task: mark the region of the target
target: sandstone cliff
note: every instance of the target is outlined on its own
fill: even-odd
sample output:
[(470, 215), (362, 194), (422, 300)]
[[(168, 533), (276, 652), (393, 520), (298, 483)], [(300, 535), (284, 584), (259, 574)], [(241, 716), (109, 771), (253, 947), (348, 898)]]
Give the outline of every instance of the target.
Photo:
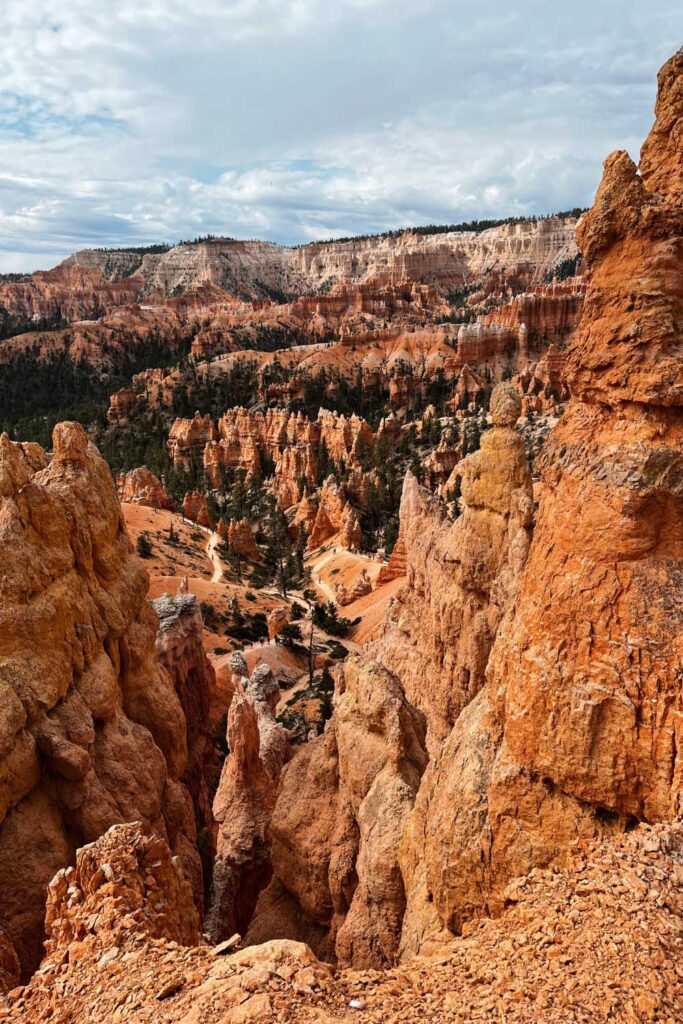
[(447, 519), (444, 504), (420, 489), (413, 475), (406, 475), (400, 511), (400, 535), (391, 561), (384, 572), (383, 581), (400, 572), (405, 563), (406, 583), (389, 607), (383, 637), (372, 646), (372, 654), (400, 678), (408, 699), (425, 713), (430, 726), (429, 743), (433, 751), (445, 737), (462, 710), (483, 686), (487, 661), (501, 620), (514, 597), (528, 549), (533, 508), (531, 480), (521, 436), (513, 429), (521, 409), (519, 397), (510, 385), (500, 384), (494, 390), (491, 402), (492, 428), (482, 435), (480, 450), (460, 463), (463, 512), (453, 524)]
[(280, 772), (289, 752), (286, 733), (273, 718), (280, 690), (268, 665), (261, 664), (248, 679), (246, 662), (240, 653), (231, 655), (231, 667), (236, 686), (228, 714), (227, 731), (228, 755), (223, 767), (213, 806), (214, 818), (218, 825), (217, 849), (206, 927), (214, 942), (225, 940), (235, 933), (245, 934), (260, 893), (272, 876), (269, 853), (270, 824)]
[[(568, 864), (576, 844), (609, 838), (635, 820), (664, 820), (679, 813), (681, 796), (680, 733), (680, 498), (676, 482), (681, 460), (679, 341), (683, 322), (681, 140), (683, 52), (661, 72), (657, 119), (640, 178), (625, 153), (609, 158), (594, 208), (578, 229), (589, 272), (581, 327), (570, 343), (566, 366), (572, 400), (540, 458), (542, 488), (536, 531), (530, 548), (533, 503), (530, 476), (522, 440), (513, 427), (522, 409), (518, 386), (498, 385), (491, 398), (492, 428), (483, 434), (480, 450), (461, 464), (462, 514), (451, 524), (442, 505), (407, 476), (400, 516), (408, 582), (390, 608), (384, 633), (371, 652), (376, 661), (348, 659), (327, 733), (298, 753), (284, 775), (272, 819), (274, 880), (259, 902), (250, 937), (263, 936), (264, 922), (278, 922), (283, 934), (304, 935), (326, 956), (334, 954), (344, 963), (377, 963), (438, 947), (483, 913), (500, 913), (509, 901), (510, 881), (539, 866)], [(393, 788), (366, 746), (365, 729), (377, 740), (393, 717), (373, 704), (392, 692), (409, 719), (424, 711), (431, 762), (412, 758), (414, 784), (401, 804), (377, 800), (372, 817), (381, 858), (363, 850), (362, 800), (381, 776), (387, 797)], [(346, 714), (368, 678), (386, 670), (370, 689), (370, 703), (358, 718)], [(351, 797), (359, 764), (368, 768), (355, 803)], [(400, 865), (400, 887), (389, 882), (394, 865)], [(400, 742), (390, 763), (401, 764)]]
[(335, 956), (344, 964), (381, 966), (393, 962), (398, 946), (405, 899), (397, 857), (398, 843), (426, 763), (424, 717), (407, 703), (397, 679), (376, 664), (351, 655), (345, 662), (336, 693), (334, 715), (324, 734), (301, 747), (283, 773), (271, 824), (273, 881), (259, 900), (248, 937), (249, 942), (279, 936), (305, 939), (324, 957)]
[(36, 965), (40, 954), (46, 886), (55, 871), (72, 861), (75, 845), (95, 839), (115, 822), (140, 818), (167, 837), (202, 893), (191, 797), (181, 781), (188, 768), (187, 720), (172, 680), (157, 664), (153, 645), (158, 619), (146, 599), (148, 578), (127, 537), (110, 471), (78, 424), (64, 423), (55, 428), (51, 462), (36, 445), (20, 445), (0, 437), (0, 674), (3, 688), (0, 805), (0, 885), (4, 894), (0, 922), (17, 948), (24, 971)]
[(683, 52), (661, 70), (656, 124), (646, 144), (640, 176), (625, 152), (609, 156), (595, 205), (579, 226), (579, 240), (588, 265), (588, 286), (581, 325), (569, 352), (567, 377), (572, 397), (566, 413), (549, 438), (539, 462), (543, 486), (536, 529), (514, 609), (501, 629), (488, 663), (486, 687), (466, 709), (425, 777), (401, 851), (409, 903), (403, 930), (405, 949), (417, 949), (442, 929), (457, 931), (472, 913), (501, 908), (508, 879), (538, 865), (562, 861), (577, 838), (623, 829), (633, 819), (662, 820), (681, 812), (681, 556), (681, 500), (678, 483), (683, 447), (680, 341), (683, 324), (683, 231), (681, 133), (683, 118)]
[[(6, 337), (29, 329), (76, 324), (75, 347), (79, 355), (87, 351), (90, 331), (95, 362), (106, 361), (107, 345), (125, 343), (124, 322), (130, 337), (155, 335), (177, 343), (182, 335), (192, 337), (195, 356), (258, 345), (260, 327), (301, 334), (303, 328), (313, 341), (331, 331), (354, 330), (354, 321), (399, 316), (439, 303), (438, 295), (474, 279), (484, 294), (506, 285), (516, 290), (539, 283), (555, 267), (576, 254), (573, 218), (553, 218), (500, 226), (481, 231), (456, 231), (433, 235), (407, 231), (397, 237), (357, 239), (289, 248), (266, 242), (241, 242), (226, 238), (175, 246), (162, 253), (82, 250), (49, 271), (39, 271), (18, 281), (0, 281), (0, 332)], [(285, 297), (305, 296), (282, 311), (267, 299), (278, 293)], [(104, 332), (91, 325), (83, 333), (79, 321), (108, 320)], [(43, 347), (64, 346), (58, 334), (42, 338)], [(254, 300), (247, 310), (244, 295)], [(213, 307), (219, 307), (215, 315), (205, 313)]]
[(142, 281), (138, 278), (130, 277), (108, 281), (99, 268), (86, 268), (68, 260), (50, 271), (35, 273), (18, 282), (0, 282), (0, 325), (4, 330), (4, 334), (17, 333), (34, 325), (47, 326), (64, 322), (91, 319), (104, 315), (115, 307), (136, 301)]
[[(210, 776), (214, 754), (213, 741), (208, 729), (216, 688), (215, 670), (204, 652), (202, 640), (203, 621), (196, 595), (179, 592), (173, 597), (165, 594), (151, 602), (160, 620), (155, 646), (158, 662), (172, 681), (185, 717), (187, 742), (187, 764), (181, 779), (193, 801), (197, 834), (203, 836), (202, 858), (205, 883), (211, 878), (213, 848)], [(193, 880), (197, 891), (201, 888), (198, 880)]]

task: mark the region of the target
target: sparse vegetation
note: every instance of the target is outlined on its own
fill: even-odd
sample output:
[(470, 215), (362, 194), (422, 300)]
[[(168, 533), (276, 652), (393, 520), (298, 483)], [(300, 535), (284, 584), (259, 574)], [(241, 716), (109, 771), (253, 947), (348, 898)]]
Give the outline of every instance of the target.
[(143, 532), (138, 535), (136, 542), (136, 551), (139, 556), (146, 559), (152, 556), (153, 546), (151, 540), (146, 532)]

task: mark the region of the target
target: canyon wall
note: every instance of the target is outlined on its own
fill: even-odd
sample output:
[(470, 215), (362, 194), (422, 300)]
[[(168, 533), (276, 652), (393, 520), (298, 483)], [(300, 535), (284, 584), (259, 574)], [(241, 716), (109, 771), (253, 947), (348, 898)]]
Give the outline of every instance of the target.
[(279, 687), (269, 666), (262, 662), (248, 679), (246, 662), (240, 652), (231, 655), (230, 664), (236, 690), (229, 708), (226, 737), (229, 752), (223, 767), (213, 806), (214, 817), (217, 824), (217, 847), (209, 905), (205, 926), (214, 942), (224, 941), (236, 933), (245, 934), (260, 892), (270, 882), (271, 870), (269, 853), (270, 825), (281, 768), (289, 756), (289, 744), (285, 731), (275, 718)]
[(99, 268), (89, 268), (77, 263), (71, 258), (50, 271), (38, 271), (18, 281), (0, 280), (0, 320), (1, 336), (25, 330), (32, 326), (48, 326), (103, 316), (117, 307), (136, 301), (143, 281), (138, 277), (128, 277), (116, 280), (104, 276)]
[(633, 820), (664, 821), (681, 812), (681, 584), (683, 505), (680, 485), (683, 445), (681, 336), (683, 331), (683, 228), (681, 134), (683, 119), (683, 53), (677, 54), (660, 73), (655, 127), (644, 146), (640, 173), (625, 152), (610, 155), (593, 209), (581, 222), (577, 236), (588, 265), (588, 287), (581, 325), (569, 352), (567, 377), (572, 397), (566, 413), (547, 441), (539, 463), (543, 485), (534, 536), (514, 607), (501, 628), (487, 666), (485, 687), (460, 717), (448, 739), (427, 770), (401, 849), (408, 899), (403, 938), (404, 952), (422, 948), (441, 933), (457, 931), (472, 914), (500, 909), (509, 880), (539, 865), (563, 862), (575, 841), (625, 828)]
[(301, 747), (283, 771), (270, 827), (273, 880), (259, 899), (246, 941), (258, 942), (267, 937), (283, 936), (307, 941), (322, 958), (336, 957), (343, 964), (382, 966), (394, 961), (398, 946), (405, 900), (397, 853), (400, 837), (426, 763), (424, 716), (408, 704), (397, 679), (378, 664), (351, 654), (342, 667), (335, 694), (335, 712), (324, 733)]
[(11, 443), (5, 434), (0, 439), (0, 681), (2, 685), (0, 803), (0, 885), (4, 894), (0, 922), (17, 949), (24, 971), (34, 967), (40, 958), (46, 885), (57, 870), (72, 861), (76, 845), (94, 840), (116, 822), (140, 819), (168, 838), (201, 900), (202, 883), (191, 794), (182, 781), (188, 771), (188, 723), (175, 681), (155, 660), (156, 615), (147, 600), (148, 578), (127, 536), (110, 471), (79, 425), (64, 422), (55, 429), (51, 461), (37, 445)]
[[(408, 699), (428, 716), (430, 750), (444, 739), (460, 713), (482, 687), (488, 658), (500, 622), (514, 597), (529, 545), (533, 509), (531, 477), (521, 436), (513, 429), (522, 409), (518, 393), (507, 383), (496, 386), (491, 399), (492, 428), (483, 433), (480, 450), (466, 458), (458, 467), (462, 490), (462, 514), (453, 522), (448, 521), (444, 504), (419, 487), (413, 475), (406, 474), (400, 512), (400, 536), (394, 561), (405, 565), (406, 582), (389, 607), (382, 637), (371, 647), (372, 655), (400, 678)], [(385, 578), (391, 573), (390, 561)]]
[[(168, 335), (172, 320), (176, 328), (193, 319), (192, 309), (229, 303), (212, 325), (196, 321), (195, 355), (206, 354), (225, 345), (224, 337), (244, 319), (240, 304), (245, 297), (267, 305), (262, 315), (255, 307), (249, 311), (246, 336), (258, 340), (258, 322), (280, 329), (280, 313), (266, 308), (272, 297), (312, 296), (322, 291), (319, 301), (298, 309), (295, 303), (282, 326), (288, 331), (309, 323), (312, 338), (343, 329), (342, 321), (367, 316), (394, 316), (437, 300), (429, 285), (444, 293), (476, 279), (485, 292), (509, 285), (517, 290), (540, 282), (556, 267), (577, 255), (574, 239), (575, 218), (553, 218), (494, 227), (480, 232), (462, 231), (428, 234), (406, 232), (395, 237), (373, 237), (287, 248), (266, 242), (219, 239), (175, 246), (162, 253), (83, 250), (48, 271), (38, 271), (19, 280), (0, 280), (0, 338), (26, 331), (112, 317), (107, 331), (116, 334), (118, 312), (128, 307), (125, 317), (143, 324), (151, 309), (157, 332)], [(83, 336), (75, 338), (78, 351), (86, 347)], [(46, 337), (41, 344), (54, 348), (56, 340)], [(328, 298), (330, 288), (339, 294)]]

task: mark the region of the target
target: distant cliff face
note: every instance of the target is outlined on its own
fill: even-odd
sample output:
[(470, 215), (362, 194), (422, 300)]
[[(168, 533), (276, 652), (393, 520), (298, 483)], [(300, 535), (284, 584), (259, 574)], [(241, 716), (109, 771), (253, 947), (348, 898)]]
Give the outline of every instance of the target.
[[(144, 294), (164, 298), (205, 285), (214, 285), (237, 297), (271, 297), (275, 294), (296, 295), (312, 294), (338, 284), (358, 285), (370, 280), (384, 287), (408, 280), (448, 289), (460, 287), (472, 279), (490, 275), (498, 284), (508, 279), (518, 287), (540, 282), (543, 276), (565, 260), (576, 257), (575, 218), (551, 218), (491, 228), (480, 232), (460, 231), (437, 234), (406, 233), (393, 237), (380, 237), (324, 243), (311, 243), (294, 249), (267, 242), (223, 240), (176, 246), (164, 254), (144, 256), (133, 272), (143, 283)], [(130, 254), (78, 253), (68, 263), (98, 270), (109, 282), (118, 280), (126, 268), (134, 264)]]
[(573, 218), (547, 220), (495, 227), (481, 232), (457, 232), (429, 235), (407, 233), (393, 238), (373, 238), (349, 242), (313, 243), (293, 251), (292, 261), (298, 272), (312, 285), (320, 286), (339, 281), (358, 283), (370, 279), (387, 284), (407, 279), (437, 286), (447, 290), (460, 287), (472, 279), (488, 275), (498, 283), (508, 278), (519, 287), (538, 282), (559, 263), (577, 255), (574, 233), (576, 222)]
[(142, 278), (134, 276), (121, 279), (107, 279), (99, 268), (82, 265), (73, 257), (51, 271), (34, 273), (22, 281), (0, 281), (0, 338), (36, 327), (49, 328), (67, 322), (101, 317), (113, 309), (136, 301), (142, 285)]
[(385, 286), (406, 280), (436, 285), (449, 290), (488, 273), (500, 278), (514, 277), (518, 285), (536, 283), (559, 263), (578, 254), (574, 238), (576, 220), (552, 218), (542, 221), (500, 226), (480, 232), (458, 232), (430, 235), (408, 233), (392, 238), (374, 238), (326, 243), (314, 243), (293, 249), (264, 242), (215, 241), (189, 246), (177, 246), (161, 256), (147, 257), (141, 268), (146, 292), (167, 296), (205, 284), (216, 285), (233, 295), (256, 297), (279, 293), (294, 295), (314, 293), (336, 284), (359, 284), (371, 280)]
[(543, 276), (577, 253), (574, 237), (576, 222), (573, 218), (553, 218), (497, 227), (480, 232), (454, 232), (430, 235), (408, 233), (393, 237), (310, 244), (292, 249), (271, 243), (222, 240), (174, 246), (166, 252), (143, 255), (135, 252), (82, 250), (49, 272), (36, 272), (20, 282), (0, 282), (0, 325), (5, 335), (19, 332), (34, 324), (41, 326), (101, 317), (122, 306), (137, 303), (157, 303), (194, 290), (213, 286), (230, 296), (245, 299), (309, 295), (341, 284), (358, 285), (370, 281), (383, 288), (407, 281), (432, 285), (444, 291), (458, 288), (475, 279), (494, 288), (507, 282), (519, 289), (542, 280)]

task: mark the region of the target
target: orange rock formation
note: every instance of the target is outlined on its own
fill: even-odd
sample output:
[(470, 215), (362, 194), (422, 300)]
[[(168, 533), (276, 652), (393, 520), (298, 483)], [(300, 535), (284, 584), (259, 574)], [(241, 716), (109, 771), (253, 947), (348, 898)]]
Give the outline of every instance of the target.
[(183, 515), (200, 526), (207, 528), (213, 528), (213, 523), (205, 494), (198, 491), (193, 491), (185, 494), (183, 501)]
[(217, 530), (224, 537), (227, 547), (234, 553), (248, 561), (259, 561), (260, 555), (254, 536), (251, 525), (247, 519), (241, 520), (229, 520), (226, 525), (222, 519)]
[(153, 508), (175, 511), (175, 505), (162, 483), (145, 465), (120, 475), (117, 479), (117, 489), (119, 500), (123, 502), (130, 502)]
[(308, 541), (308, 548), (313, 550), (338, 534), (341, 545), (349, 550), (356, 550), (360, 548), (361, 540), (361, 530), (357, 515), (343, 493), (342, 487), (338, 484), (333, 476), (329, 476), (322, 485), (316, 517)]
[(336, 603), (343, 607), (352, 603), (362, 597), (372, 592), (372, 583), (366, 570), (364, 568), (352, 585), (348, 588), (340, 583), (335, 586)]
[(656, 124), (646, 144), (640, 176), (625, 152), (609, 156), (593, 210), (581, 222), (578, 235), (588, 266), (588, 287), (581, 325), (570, 351), (567, 375), (572, 397), (565, 415), (550, 436), (540, 460), (543, 487), (535, 534), (514, 608), (501, 629), (488, 663), (486, 687), (464, 712), (425, 776), (401, 855), (409, 898), (403, 937), (406, 949), (417, 949), (444, 930), (456, 931), (471, 914), (501, 906), (509, 879), (539, 865), (562, 861), (575, 839), (622, 829), (632, 820), (666, 820), (681, 809), (678, 709), (680, 701), (680, 524), (682, 512), (675, 481), (683, 443), (680, 419), (681, 369), (676, 354), (683, 323), (683, 230), (681, 136), (675, 126), (683, 123), (683, 51), (661, 71)]
[(425, 724), (423, 716), (406, 702), (398, 680), (380, 666), (352, 655), (346, 660), (335, 700), (336, 711), (324, 734), (302, 746), (284, 770), (271, 823), (273, 882), (260, 898), (249, 934), (250, 941), (258, 941), (262, 927), (272, 936), (303, 937), (325, 958), (334, 955), (344, 964), (382, 966), (393, 961), (398, 947), (404, 904), (404, 891), (397, 858), (398, 843), (427, 760), (424, 745)]
[(35, 966), (40, 956), (45, 888), (55, 871), (72, 861), (75, 844), (94, 840), (116, 822), (140, 818), (167, 837), (202, 892), (191, 797), (181, 781), (188, 768), (188, 733), (186, 717), (173, 681), (154, 659), (157, 617), (146, 599), (149, 580), (127, 537), (110, 470), (78, 424), (64, 423), (55, 428), (51, 462), (36, 445), (19, 445), (0, 437), (0, 532), (3, 563), (0, 575), (0, 660), (3, 670), (0, 872), (3, 900), (0, 922), (17, 949), (24, 971)]
[(288, 755), (287, 737), (281, 726), (275, 722), (274, 713), (279, 694), (279, 688), (268, 665), (262, 664), (255, 669), (251, 679), (247, 679), (247, 665), (240, 653), (231, 655), (231, 666), (236, 683), (236, 690), (230, 705), (227, 727), (228, 756), (224, 765), (214, 803), (214, 816), (218, 825), (217, 854), (214, 869), (211, 897), (206, 926), (214, 941), (223, 941), (235, 933), (245, 934), (260, 891), (267, 885), (271, 875), (268, 845), (270, 820), (275, 802), (275, 793), (282, 766)]
[(191, 911), (171, 870), (169, 854), (127, 826), (114, 829), (88, 851), (79, 853), (72, 888), (49, 904), (60, 914), (47, 958), (27, 987), (13, 990), (3, 1008), (11, 1024), (50, 1020), (56, 1024), (80, 1022), (134, 1024), (163, 1015), (171, 1024), (201, 1020), (207, 1024), (294, 1024), (303, 1021), (343, 1024), (363, 1015), (402, 1024), (423, 1024), (426, 1006), (434, 1024), (502, 1018), (513, 1024), (556, 1024), (560, 1020), (631, 1023), (677, 1019), (683, 996), (678, 960), (683, 936), (683, 890), (680, 874), (683, 843), (680, 826), (641, 828), (616, 842), (577, 850), (563, 873), (540, 872), (509, 887), (507, 910), (500, 919), (478, 921), (465, 936), (441, 947), (438, 956), (417, 958), (387, 971), (330, 972), (303, 944), (279, 939), (231, 953), (220, 947), (178, 945), (189, 940), (179, 933), (184, 913), (191, 925)]
[(517, 392), (507, 383), (496, 386), (491, 399), (492, 428), (483, 434), (480, 449), (460, 464), (463, 512), (453, 524), (446, 519), (443, 503), (430, 497), (410, 474), (406, 475), (400, 513), (401, 535), (395, 562), (402, 556), (400, 544), (405, 546), (407, 581), (391, 605), (382, 639), (373, 647), (373, 655), (400, 677), (408, 699), (426, 713), (430, 728), (430, 747), (443, 740), (462, 710), (483, 685), (488, 657), (502, 617), (513, 599), (528, 549), (533, 508), (531, 480), (522, 438), (514, 429), (521, 407)]

